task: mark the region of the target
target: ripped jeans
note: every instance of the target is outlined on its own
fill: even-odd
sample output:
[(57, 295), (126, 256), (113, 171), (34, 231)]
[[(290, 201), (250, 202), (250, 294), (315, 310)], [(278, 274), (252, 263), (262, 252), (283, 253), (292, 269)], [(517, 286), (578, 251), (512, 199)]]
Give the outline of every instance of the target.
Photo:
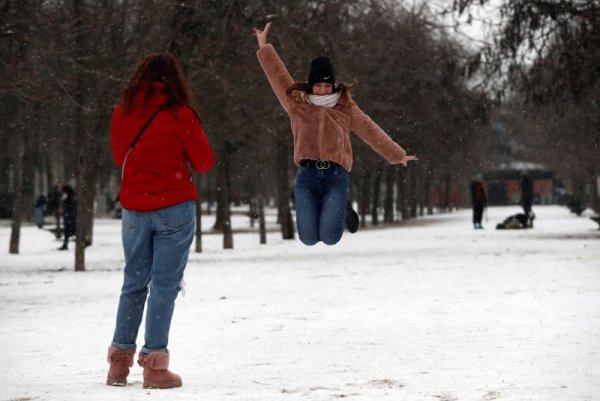
[(148, 353), (154, 351), (167, 351), (169, 332), (176, 298), (180, 290), (190, 248), (195, 232), (195, 201), (187, 201), (179, 204), (154, 211), (142, 212), (122, 209), (122, 239), (125, 257), (124, 281), (120, 297), (116, 320), (116, 325), (112, 345), (121, 350), (135, 350), (138, 333), (147, 299), (145, 327), (145, 342), (141, 352)]

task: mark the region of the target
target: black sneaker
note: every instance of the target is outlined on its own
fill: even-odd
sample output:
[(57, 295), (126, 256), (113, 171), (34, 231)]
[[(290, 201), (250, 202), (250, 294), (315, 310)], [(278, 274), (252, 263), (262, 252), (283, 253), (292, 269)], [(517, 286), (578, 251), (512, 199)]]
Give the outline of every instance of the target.
[(358, 214), (353, 210), (351, 205), (349, 201), (347, 204), (346, 215), (346, 226), (349, 232), (353, 233), (357, 232), (360, 223)]

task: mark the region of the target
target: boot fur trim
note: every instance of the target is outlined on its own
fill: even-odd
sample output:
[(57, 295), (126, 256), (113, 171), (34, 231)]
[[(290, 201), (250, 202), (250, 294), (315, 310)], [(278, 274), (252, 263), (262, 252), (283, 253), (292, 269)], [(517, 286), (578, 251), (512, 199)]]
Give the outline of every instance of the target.
[(138, 364), (144, 368), (148, 368), (152, 370), (166, 370), (169, 365), (169, 353), (160, 351), (156, 351), (146, 355), (140, 352), (138, 360)]
[(132, 367), (134, 362), (134, 358), (135, 351), (133, 350), (122, 351), (117, 348), (111, 345), (108, 349), (107, 360), (110, 365), (115, 364), (121, 361), (128, 366)]

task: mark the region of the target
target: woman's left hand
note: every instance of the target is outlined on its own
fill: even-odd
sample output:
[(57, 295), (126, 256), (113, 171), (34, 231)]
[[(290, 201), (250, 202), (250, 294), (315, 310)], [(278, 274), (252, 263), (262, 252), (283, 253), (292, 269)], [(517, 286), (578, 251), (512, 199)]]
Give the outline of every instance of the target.
[(415, 161), (420, 160), (414, 155), (406, 155), (399, 163), (406, 167), (409, 161)]

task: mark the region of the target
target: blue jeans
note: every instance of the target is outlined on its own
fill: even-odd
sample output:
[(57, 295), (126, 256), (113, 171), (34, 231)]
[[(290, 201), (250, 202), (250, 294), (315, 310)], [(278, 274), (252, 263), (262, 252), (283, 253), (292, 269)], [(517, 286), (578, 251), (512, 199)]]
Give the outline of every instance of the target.
[(42, 227), (44, 224), (44, 208), (42, 207), (35, 207), (34, 212), (35, 210), (35, 214), (36, 224), (39, 226), (37, 227)]
[(122, 237), (125, 259), (124, 280), (117, 313), (116, 324), (112, 345), (121, 350), (135, 350), (137, 336), (146, 302), (145, 343), (141, 352), (167, 351), (169, 332), (176, 298), (181, 287), (181, 283), (187, 262), (189, 251), (195, 232), (195, 201), (187, 201), (182, 203), (155, 211), (141, 212), (123, 209), (122, 216)]
[(320, 241), (328, 245), (334, 245), (341, 239), (345, 225), (346, 208), (348, 196), (349, 184), (348, 172), (342, 167), (337, 165), (333, 165), (327, 169), (319, 169), (314, 166), (301, 166), (296, 175), (295, 188), (296, 223), (300, 240), (307, 245), (313, 245)]

